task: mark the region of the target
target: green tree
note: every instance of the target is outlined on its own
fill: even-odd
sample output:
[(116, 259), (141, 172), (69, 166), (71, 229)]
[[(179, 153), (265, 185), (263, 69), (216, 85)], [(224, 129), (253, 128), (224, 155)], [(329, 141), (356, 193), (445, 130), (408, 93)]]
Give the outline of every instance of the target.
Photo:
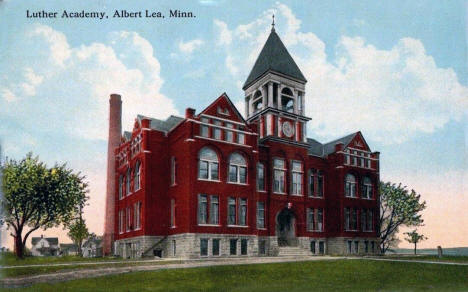
[(379, 230), (381, 242), (381, 252), (384, 253), (397, 242), (397, 235), (399, 227), (406, 226), (419, 226), (423, 224), (422, 212), (426, 207), (426, 202), (421, 200), (420, 195), (415, 192), (414, 190), (408, 191), (405, 186), (388, 182), (380, 182), (380, 207)]
[(83, 207), (87, 199), (87, 183), (84, 181), (85, 177), (67, 168), (65, 164), (61, 165), (56, 164), (50, 169), (37, 157), (33, 157), (30, 152), (25, 158), (19, 161), (7, 159), (2, 167), (3, 175), (4, 197), (2, 201), (3, 212), (2, 216), (15, 241), (15, 250), (17, 257), (23, 258), (25, 244), (30, 234), (39, 228), (46, 229), (72, 220)]
[(427, 239), (428, 238), (423, 235), (416, 232), (418, 231), (416, 229), (411, 232), (405, 232), (404, 234), (408, 235), (406, 236), (408, 237), (404, 239), (407, 241), (414, 244), (414, 254), (416, 255), (417, 248), (417, 244), (422, 241)]
[(67, 234), (77, 246), (79, 256), (82, 256), (82, 246), (83, 242), (90, 234), (85, 222), (86, 221), (82, 218), (82, 214), (80, 211), (80, 216), (74, 220), (69, 224), (64, 225), (68, 230)]

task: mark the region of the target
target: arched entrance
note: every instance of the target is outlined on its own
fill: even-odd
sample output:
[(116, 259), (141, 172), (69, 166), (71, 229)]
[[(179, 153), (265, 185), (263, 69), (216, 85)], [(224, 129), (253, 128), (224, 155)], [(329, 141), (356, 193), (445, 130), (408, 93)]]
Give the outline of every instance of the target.
[(297, 242), (295, 228), (295, 221), (296, 221), (294, 213), (290, 209), (286, 208), (279, 212), (276, 218), (276, 233), (278, 240), (278, 246), (296, 246)]

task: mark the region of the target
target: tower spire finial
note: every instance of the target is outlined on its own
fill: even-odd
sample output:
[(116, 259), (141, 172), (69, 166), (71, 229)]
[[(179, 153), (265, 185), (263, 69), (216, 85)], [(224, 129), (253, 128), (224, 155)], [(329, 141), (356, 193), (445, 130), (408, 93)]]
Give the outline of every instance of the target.
[(272, 18), (272, 31), (275, 31), (275, 16), (273, 13)]

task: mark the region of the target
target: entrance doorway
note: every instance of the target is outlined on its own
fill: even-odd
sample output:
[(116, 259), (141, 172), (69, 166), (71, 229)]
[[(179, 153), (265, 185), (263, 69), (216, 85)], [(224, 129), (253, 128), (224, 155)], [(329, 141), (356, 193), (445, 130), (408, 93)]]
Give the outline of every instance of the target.
[(278, 240), (278, 246), (297, 246), (298, 241), (297, 241), (295, 229), (295, 221), (296, 221), (294, 213), (290, 209), (286, 208), (278, 213), (276, 220), (276, 233)]

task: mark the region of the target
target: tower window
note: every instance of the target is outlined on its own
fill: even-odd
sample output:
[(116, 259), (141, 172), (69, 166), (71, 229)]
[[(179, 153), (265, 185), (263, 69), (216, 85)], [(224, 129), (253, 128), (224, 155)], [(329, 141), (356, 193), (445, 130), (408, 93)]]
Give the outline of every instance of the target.
[(294, 97), (292, 91), (288, 88), (284, 88), (281, 92), (281, 108), (286, 111), (289, 112), (293, 113), (294, 111)]

